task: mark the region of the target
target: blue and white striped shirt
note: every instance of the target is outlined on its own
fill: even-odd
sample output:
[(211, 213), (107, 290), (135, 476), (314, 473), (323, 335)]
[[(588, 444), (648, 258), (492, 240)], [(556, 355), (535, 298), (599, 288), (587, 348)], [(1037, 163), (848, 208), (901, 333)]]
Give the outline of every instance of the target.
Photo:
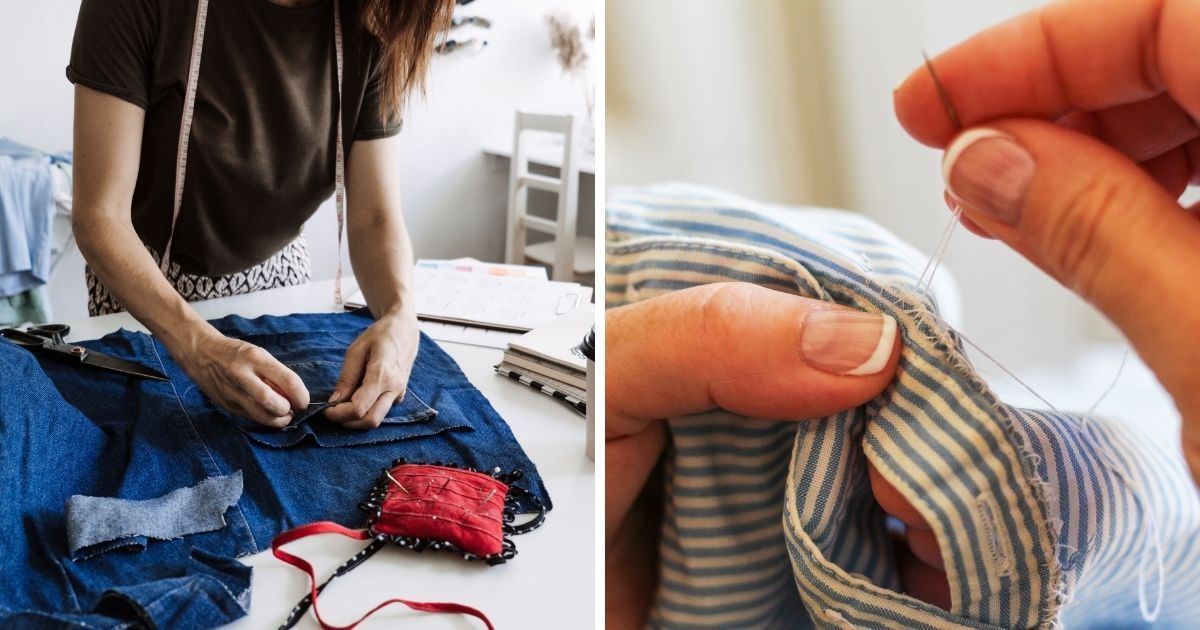
[[(672, 420), (660, 568), (662, 577), (651, 624), (662, 627), (1005, 628), (1057, 627), (1139, 627), (1156, 618), (1156, 627), (1200, 627), (1200, 502), (1176, 440), (1159, 443), (1137, 429), (1155, 418), (1108, 419), (1011, 407), (996, 399), (968, 361), (956, 332), (941, 319), (934, 296), (920, 289), (909, 246), (858, 214), (816, 209), (782, 209), (691, 186), (665, 185), (613, 192), (607, 206), (607, 306), (613, 307), (712, 282), (741, 281), (889, 315), (897, 320), (904, 342), (897, 376), (888, 390), (865, 406), (806, 423), (754, 420), (719, 411)], [(951, 589), (952, 609), (946, 611), (901, 594), (885, 517), (872, 496), (865, 466), (868, 459), (923, 514), (939, 540)]]

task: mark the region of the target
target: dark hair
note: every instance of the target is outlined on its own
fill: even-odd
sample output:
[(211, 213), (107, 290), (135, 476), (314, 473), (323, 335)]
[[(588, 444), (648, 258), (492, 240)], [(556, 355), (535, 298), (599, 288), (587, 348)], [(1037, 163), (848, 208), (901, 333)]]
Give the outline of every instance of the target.
[(413, 90), (423, 90), (429, 65), (434, 52), (435, 40), (449, 29), (456, 0), (362, 0), (360, 7), (360, 18), (363, 28), (380, 42), (380, 69), (382, 84), (381, 113), (388, 117), (399, 114)]

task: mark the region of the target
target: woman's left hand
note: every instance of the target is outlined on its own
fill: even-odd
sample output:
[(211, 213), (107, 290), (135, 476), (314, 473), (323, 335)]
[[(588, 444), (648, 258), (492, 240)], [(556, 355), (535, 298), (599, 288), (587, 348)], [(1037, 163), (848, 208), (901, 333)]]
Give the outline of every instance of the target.
[(371, 429), (379, 426), (393, 403), (403, 399), (419, 343), (419, 330), (415, 313), (383, 316), (361, 334), (347, 350), (345, 362), (329, 402), (339, 403), (325, 410), (326, 418), (348, 428)]

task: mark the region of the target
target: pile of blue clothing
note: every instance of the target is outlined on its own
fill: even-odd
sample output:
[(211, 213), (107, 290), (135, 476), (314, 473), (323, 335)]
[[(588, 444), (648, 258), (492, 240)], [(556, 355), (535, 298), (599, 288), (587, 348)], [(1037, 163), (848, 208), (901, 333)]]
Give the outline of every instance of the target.
[(54, 215), (64, 194), (69, 195), (70, 155), (50, 155), (4, 138), (0, 138), (0, 323), (43, 322), (50, 318), (43, 288), (49, 282), (52, 263), (52, 231)]

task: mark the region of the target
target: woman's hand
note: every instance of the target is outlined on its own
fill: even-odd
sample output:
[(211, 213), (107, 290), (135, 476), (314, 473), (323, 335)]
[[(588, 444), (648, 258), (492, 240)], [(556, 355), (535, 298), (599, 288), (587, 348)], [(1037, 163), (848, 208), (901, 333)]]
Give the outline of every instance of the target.
[(1200, 2), (1193, 0), (1071, 0), (1048, 5), (978, 34), (932, 60), (938, 76), (966, 131), (957, 136), (927, 71), (918, 67), (894, 93), (897, 116), (910, 135), (924, 143), (947, 150), (943, 168), (949, 200), (961, 207), (973, 230), (1003, 241), (1104, 312), (1120, 328), (1173, 397), (1183, 419), (1183, 449), (1192, 474), (1200, 481), (1200, 284), (1194, 278), (1200, 266), (1200, 207), (1182, 208), (1176, 201), (1189, 183), (1200, 184)]
[(606, 312), (606, 327), (606, 608), (609, 628), (644, 627), (657, 581), (657, 530), (662, 505), (637, 500), (660, 457), (668, 436), (664, 419), (720, 408), (756, 418), (812, 419), (857, 406), (880, 394), (894, 377), (900, 350), (895, 325), (882, 317), (742, 283), (720, 283), (683, 290)]
[(392, 405), (403, 398), (419, 345), (419, 330), (415, 313), (405, 312), (400, 314), (383, 316), (363, 332), (347, 350), (345, 362), (329, 402), (339, 402), (324, 413), (327, 418), (348, 428), (367, 429), (378, 427)]
[(214, 329), (196, 336), (185, 348), (171, 348), (171, 353), (200, 389), (215, 403), (234, 414), (270, 427), (281, 428), (287, 425), (293, 417), (292, 410), (304, 410), (309, 405), (309, 393), (298, 376), (263, 349), (247, 342), (226, 337)]

